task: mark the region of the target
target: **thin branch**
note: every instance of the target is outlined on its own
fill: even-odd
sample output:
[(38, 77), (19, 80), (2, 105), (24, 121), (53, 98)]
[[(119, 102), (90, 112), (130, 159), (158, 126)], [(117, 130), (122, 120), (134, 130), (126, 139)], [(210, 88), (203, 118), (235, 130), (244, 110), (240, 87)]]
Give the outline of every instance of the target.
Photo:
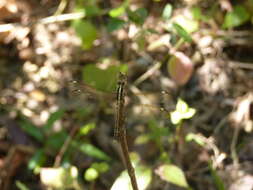
[(76, 126), (71, 129), (73, 130), (71, 130), (69, 135), (62, 146), (60, 150), (55, 159), (54, 166), (55, 167), (59, 167), (62, 160), (62, 158), (70, 144), (73, 137), (76, 133), (78, 129), (78, 127)]
[(71, 20), (80, 19), (85, 17), (85, 13), (83, 12), (79, 12), (75, 13), (71, 13), (59, 15), (46, 17), (41, 19), (37, 21), (31, 22), (28, 24), (15, 23), (3, 24), (0, 25), (0, 33), (4, 32), (8, 32), (13, 30), (17, 27), (26, 27), (31, 26), (38, 23), (45, 24), (53, 23), (57, 22), (61, 22)]
[(232, 67), (244, 69), (248, 69), (253, 70), (253, 63), (249, 63), (234, 61), (229, 61), (229, 63), (228, 61), (229, 65), (233, 66)]
[(80, 12), (76, 13), (71, 13), (59, 15), (54, 16), (50, 16), (39, 20), (39, 23), (46, 24), (52, 23), (65, 21), (79, 19), (85, 17), (85, 13), (83, 12)]
[(129, 176), (131, 180), (131, 185), (132, 183), (133, 190), (138, 190), (137, 179), (136, 181), (135, 171), (131, 163), (130, 157), (129, 155), (128, 146), (127, 142), (126, 133), (120, 133), (120, 137), (119, 139), (121, 147), (123, 154), (124, 160), (128, 173)]
[(66, 7), (67, 5), (67, 0), (61, 0), (61, 1), (54, 15), (58, 15), (62, 14), (62, 13)]
[(142, 75), (137, 79), (135, 80), (133, 84), (136, 85), (140, 84), (141, 83), (151, 76), (154, 72), (158, 70), (162, 65), (162, 63), (160, 62), (156, 62), (158, 63), (154, 63), (156, 64), (154, 65)]
[(116, 116), (114, 132), (114, 136), (116, 140), (120, 143), (123, 154), (124, 162), (128, 172), (128, 174), (130, 178), (133, 190), (138, 190), (138, 187), (134, 169), (131, 163), (130, 157), (129, 154), (127, 141), (126, 134), (126, 130), (124, 125), (125, 121), (124, 114), (124, 107), (125, 99), (124, 101), (125, 95), (125, 89), (126, 81), (127, 83), (126, 77), (124, 74), (120, 73), (119, 76), (117, 92), (117, 105)]

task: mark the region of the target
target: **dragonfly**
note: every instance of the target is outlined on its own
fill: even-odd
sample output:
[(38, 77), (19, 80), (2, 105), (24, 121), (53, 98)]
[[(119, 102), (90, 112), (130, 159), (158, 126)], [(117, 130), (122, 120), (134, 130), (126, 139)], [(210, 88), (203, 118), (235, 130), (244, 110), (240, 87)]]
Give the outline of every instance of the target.
[(120, 132), (124, 133), (124, 130), (120, 129), (124, 126), (124, 113), (125, 95), (125, 88), (127, 80), (126, 79), (126, 75), (119, 73), (119, 77), (117, 87), (117, 94), (116, 105), (117, 105), (115, 121), (114, 132), (114, 138), (118, 140), (120, 139)]
[[(109, 103), (116, 102), (116, 111), (115, 115), (116, 118), (114, 130), (114, 138), (118, 139), (119, 133), (119, 128), (118, 126), (122, 123), (124, 115), (126, 115), (124, 107), (129, 107), (128, 106), (134, 98), (134, 105), (133, 111), (136, 115), (141, 114), (147, 115), (151, 112), (160, 113), (162, 112), (166, 114), (174, 108), (174, 105), (166, 105), (166, 109), (165, 107), (160, 105), (162, 102), (157, 103), (157, 99), (162, 99), (163, 96), (165, 100), (171, 98), (169, 92), (163, 91), (150, 93), (141, 91), (140, 89), (133, 85), (127, 83), (127, 79), (125, 75), (119, 73), (119, 78), (116, 90), (116, 92), (112, 93), (101, 91), (86, 83), (75, 81), (77, 80), (70, 81), (71, 89), (71, 93), (78, 95), (82, 95), (88, 99), (93, 99), (103, 103), (103, 105), (109, 102)], [(137, 98), (140, 103), (136, 104), (136, 99)]]

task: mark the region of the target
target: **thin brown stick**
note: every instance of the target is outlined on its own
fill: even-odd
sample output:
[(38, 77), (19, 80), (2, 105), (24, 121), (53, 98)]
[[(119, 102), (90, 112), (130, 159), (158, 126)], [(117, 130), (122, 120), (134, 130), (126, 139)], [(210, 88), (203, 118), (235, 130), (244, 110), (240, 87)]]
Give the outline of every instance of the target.
[(127, 141), (126, 134), (126, 130), (124, 126), (125, 119), (124, 116), (124, 103), (126, 79), (126, 77), (124, 74), (120, 73), (119, 76), (117, 92), (117, 106), (115, 123), (114, 134), (115, 139), (120, 143), (123, 154), (124, 162), (126, 169), (127, 167), (128, 174), (130, 178), (133, 190), (138, 190), (138, 187), (134, 169), (131, 163), (130, 157), (129, 154)]
[(157, 62), (156, 64), (155, 62), (155, 65), (151, 67), (148, 71), (143, 74), (137, 79), (134, 81), (134, 85), (138, 85), (148, 78), (163, 65), (162, 64), (161, 62)]
[(120, 133), (119, 140), (119, 141), (121, 145), (122, 150), (125, 164), (126, 168), (127, 168), (128, 174), (131, 180), (131, 185), (132, 183), (133, 190), (138, 190), (137, 179), (136, 181), (135, 171), (131, 163), (130, 157), (129, 154), (127, 141), (126, 134), (124, 131), (124, 133)]
[(62, 159), (63, 156), (70, 144), (72, 139), (76, 133), (78, 129), (78, 127), (76, 126), (73, 128), (72, 129), (69, 135), (61, 148), (55, 159), (54, 166), (55, 167), (59, 167), (61, 163)]
[(85, 17), (85, 14), (82, 12), (79, 12), (75, 13), (71, 13), (59, 15), (46, 17), (29, 23), (28, 24), (16, 23), (0, 24), (0, 33), (5, 32), (11, 31), (16, 29), (18, 27), (29, 27), (35, 24), (39, 24), (37, 23), (44, 24), (48, 24), (58, 22), (68, 21), (71, 20), (80, 19)]

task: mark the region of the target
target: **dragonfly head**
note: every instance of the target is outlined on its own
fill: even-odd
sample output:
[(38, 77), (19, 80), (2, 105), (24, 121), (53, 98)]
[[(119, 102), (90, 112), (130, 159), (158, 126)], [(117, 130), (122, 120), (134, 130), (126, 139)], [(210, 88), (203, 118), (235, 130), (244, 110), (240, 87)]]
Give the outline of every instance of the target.
[(118, 80), (117, 84), (119, 85), (117, 86), (122, 86), (126, 85), (127, 81), (127, 79), (126, 75), (121, 72), (119, 72)]

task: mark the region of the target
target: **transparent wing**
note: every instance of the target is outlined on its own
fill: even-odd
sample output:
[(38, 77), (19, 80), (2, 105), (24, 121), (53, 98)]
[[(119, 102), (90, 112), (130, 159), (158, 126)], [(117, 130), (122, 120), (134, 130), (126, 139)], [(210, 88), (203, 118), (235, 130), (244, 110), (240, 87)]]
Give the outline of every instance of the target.
[(99, 99), (105, 99), (110, 98), (108, 99), (112, 99), (117, 95), (114, 93), (110, 93), (104, 92), (97, 90), (91, 86), (87, 84), (75, 81), (71, 81), (69, 82), (70, 86), (70, 90), (73, 95), (84, 95), (90, 98)]
[[(141, 111), (136, 111), (139, 112), (162, 112), (169, 112), (169, 110), (171, 110), (174, 105), (170, 105), (163, 103), (166, 102), (172, 102), (174, 101), (169, 101), (170, 97), (169, 93), (164, 91), (149, 93), (151, 92), (143, 92), (139, 89), (132, 85), (131, 85), (127, 87), (126, 98), (126, 104), (132, 104), (132, 106)], [(97, 90), (89, 85), (81, 82), (74, 81), (70, 81), (69, 83), (71, 96), (74, 97), (84, 100), (85, 99), (92, 99), (102, 101), (110, 102), (114, 102), (116, 99), (116, 93), (110, 93)]]

